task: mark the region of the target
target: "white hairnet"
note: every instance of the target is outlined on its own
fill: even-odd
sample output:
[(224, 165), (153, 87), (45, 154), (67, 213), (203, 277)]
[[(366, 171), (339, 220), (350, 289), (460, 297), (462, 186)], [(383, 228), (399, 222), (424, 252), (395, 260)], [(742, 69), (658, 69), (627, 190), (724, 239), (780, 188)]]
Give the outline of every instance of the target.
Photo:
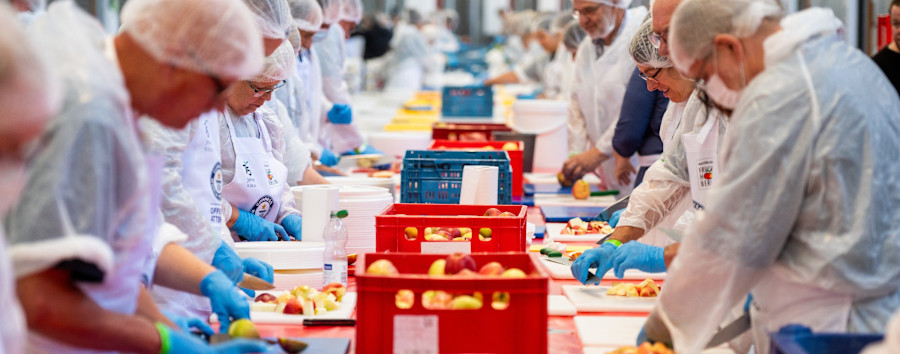
[(637, 65), (643, 66), (647, 66), (655, 68), (664, 68), (673, 67), (668, 58), (660, 55), (658, 49), (650, 42), (649, 37), (653, 32), (652, 23), (652, 19), (648, 16), (638, 29), (631, 41), (630, 50), (631, 57)]
[(299, 55), (301, 48), (302, 43), (302, 39), (298, 30), (294, 28), (288, 37), (288, 43), (292, 46), (295, 56)]
[(448, 8), (441, 11), (440, 12), (444, 21), (441, 25), (445, 25), (452, 31), (456, 30), (459, 25), (460, 19), (457, 11), (453, 9)]
[(0, 6), (0, 131), (4, 137), (7, 132), (19, 130), (26, 127), (41, 126), (48, 120), (60, 103), (60, 87), (56, 77), (50, 72), (50, 68), (31, 46), (18, 22), (7, 6)]
[(321, 6), (314, 0), (288, 0), (288, 2), (296, 27), (303, 31), (312, 32), (316, 32), (321, 28), (323, 21), (323, 14)]
[(255, 17), (259, 29), (262, 33), (262, 37), (276, 39), (286, 39), (289, 33), (292, 28), (293, 20), (286, 0), (242, 0), (251, 11)]
[(530, 31), (532, 32), (543, 31), (551, 34), (551, 30), (555, 17), (555, 16), (551, 14), (543, 14), (535, 18), (532, 22)]
[(340, 10), (340, 20), (349, 21), (356, 23), (359, 23), (362, 19), (364, 12), (364, 7), (361, 0), (337, 0), (341, 3)]
[(626, 9), (630, 6), (632, 1), (630, 0), (586, 0), (584, 1), (590, 2), (604, 4), (614, 7), (618, 7), (621, 8)]
[(740, 38), (749, 36), (756, 32), (763, 19), (778, 20), (782, 14), (781, 6), (770, 0), (690, 0), (679, 5), (672, 17), (670, 28), (671, 59), (680, 70), (685, 71), (698, 59), (704, 58), (710, 53), (714, 37), (719, 34), (730, 34)]
[(424, 16), (418, 11), (414, 9), (406, 9), (403, 14), (405, 18), (406, 22), (412, 25), (417, 25), (423, 23), (425, 20)]
[(551, 26), (550, 31), (551, 34), (563, 34), (567, 26), (575, 20), (573, 13), (570, 11), (566, 11), (556, 15)]
[[(28, 4), (30, 12), (31, 11), (38, 11), (46, 9), (47, 0), (20, 0)], [(7, 0), (7, 2), (11, 2), (11, 0)]]
[(233, 0), (129, 0), (122, 10), (122, 21), (121, 32), (126, 33), (159, 62), (170, 63), (180, 67), (225, 78), (236, 78), (249, 76), (258, 71), (262, 63), (262, 46), (261, 37), (244, 5)]
[(584, 39), (587, 35), (586, 33), (577, 21), (571, 23), (566, 27), (563, 38), (563, 42), (567, 49), (571, 51), (576, 51)]
[(253, 77), (248, 81), (259, 82), (272, 82), (286, 80), (292, 74), (295, 67), (295, 62), (294, 49), (288, 41), (284, 41), (271, 55), (265, 58), (262, 72)]
[(336, 23), (340, 19), (341, 15), (341, 5), (340, 0), (317, 0), (322, 10), (323, 14), (323, 23), (328, 25)]

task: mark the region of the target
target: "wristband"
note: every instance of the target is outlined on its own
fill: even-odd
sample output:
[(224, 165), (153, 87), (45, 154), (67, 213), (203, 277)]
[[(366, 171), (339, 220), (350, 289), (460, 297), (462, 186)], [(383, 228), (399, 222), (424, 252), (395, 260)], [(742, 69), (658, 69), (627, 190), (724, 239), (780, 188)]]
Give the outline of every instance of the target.
[(618, 248), (619, 247), (622, 245), (622, 242), (618, 240), (610, 238), (604, 242), (604, 244), (608, 243), (612, 244), (616, 247)]
[(155, 326), (160, 336), (160, 354), (168, 354), (170, 350), (170, 335), (168, 327), (160, 322), (156, 322)]

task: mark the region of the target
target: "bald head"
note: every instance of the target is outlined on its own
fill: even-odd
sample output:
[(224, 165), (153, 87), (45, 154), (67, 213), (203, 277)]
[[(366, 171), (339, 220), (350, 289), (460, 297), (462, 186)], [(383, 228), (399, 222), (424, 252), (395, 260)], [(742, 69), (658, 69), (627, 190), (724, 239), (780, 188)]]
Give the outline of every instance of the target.
[(660, 44), (659, 50), (659, 54), (663, 56), (668, 56), (669, 52), (668, 43), (667, 43), (669, 27), (672, 15), (677, 7), (683, 0), (656, 0), (653, 5), (651, 11), (653, 32), (660, 34), (663, 39)]

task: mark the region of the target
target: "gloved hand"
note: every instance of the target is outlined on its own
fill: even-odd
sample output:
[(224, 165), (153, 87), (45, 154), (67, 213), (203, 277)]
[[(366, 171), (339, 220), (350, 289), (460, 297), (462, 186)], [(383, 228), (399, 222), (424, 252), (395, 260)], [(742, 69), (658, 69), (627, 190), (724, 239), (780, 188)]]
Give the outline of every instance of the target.
[(573, 156), (564, 162), (562, 168), (562, 172), (565, 176), (567, 180), (576, 181), (581, 178), (586, 174), (595, 170), (609, 157), (601, 152), (596, 147), (582, 153)]
[(350, 124), (352, 121), (352, 111), (350, 106), (345, 104), (334, 104), (327, 114), (328, 121), (334, 124)]
[(653, 273), (665, 272), (666, 268), (664, 261), (664, 248), (652, 246), (638, 242), (629, 242), (624, 244), (615, 251), (612, 257), (612, 264), (617, 278), (624, 278), (624, 271), (628, 269), (638, 269), (646, 272)]
[(212, 265), (219, 270), (220, 270), (235, 283), (242, 281), (244, 272), (241, 259), (231, 247), (226, 242), (222, 241), (219, 247), (216, 251), (212, 261)]
[(371, 146), (367, 145), (363, 145), (361, 146), (350, 150), (342, 154), (343, 156), (352, 155), (359, 155), (376, 154), (383, 155), (383, 152)]
[[(274, 271), (272, 266), (255, 258), (245, 258), (243, 261), (243, 271), (247, 273), (258, 277), (271, 283), (274, 281)], [(252, 298), (255, 298), (255, 291), (249, 289), (241, 288), (243, 292)]]
[(225, 334), (232, 320), (244, 318), (249, 318), (250, 311), (250, 307), (246, 299), (231, 280), (220, 271), (214, 271), (205, 277), (201, 282), (200, 286), (202, 294), (210, 299), (212, 312), (216, 314), (220, 323), (219, 332)]
[(282, 219), (281, 224), (290, 236), (293, 236), (296, 240), (300, 241), (302, 234), (302, 217), (298, 215), (292, 214), (287, 216)]
[(615, 228), (619, 221), (621, 215), (624, 211), (626, 209), (620, 209), (620, 210), (613, 212), (608, 222), (611, 227)]
[(189, 333), (170, 329), (164, 325), (157, 323), (156, 326), (161, 339), (161, 353), (197, 353), (206, 354), (221, 353), (226, 354), (255, 353), (266, 352), (267, 346), (266, 342), (240, 338), (231, 340), (212, 346)]
[(636, 339), (636, 346), (640, 346), (643, 343), (647, 341), (646, 328), (646, 323), (641, 329)]
[(280, 237), (289, 242), (289, 236), (282, 226), (268, 221), (252, 213), (241, 210), (239, 210), (239, 217), (231, 228), (239, 235), (250, 241), (277, 241)]
[(336, 165), (339, 161), (338, 156), (332, 151), (328, 149), (323, 149), (322, 153), (319, 160), (323, 165), (331, 167)]
[[(596, 275), (601, 278), (612, 266), (612, 256), (618, 247), (611, 243), (604, 243), (600, 246), (583, 252), (583, 254), (575, 260), (571, 267), (574, 278), (583, 284), (587, 285), (588, 272), (590, 268), (597, 268)], [(593, 285), (599, 285), (598, 281)]]
[(208, 336), (212, 336), (215, 332), (213, 330), (205, 321), (199, 318), (191, 316), (185, 317), (179, 316), (174, 314), (167, 311), (161, 311), (167, 318), (178, 326), (182, 331), (190, 333), (192, 328), (200, 329), (200, 331)]

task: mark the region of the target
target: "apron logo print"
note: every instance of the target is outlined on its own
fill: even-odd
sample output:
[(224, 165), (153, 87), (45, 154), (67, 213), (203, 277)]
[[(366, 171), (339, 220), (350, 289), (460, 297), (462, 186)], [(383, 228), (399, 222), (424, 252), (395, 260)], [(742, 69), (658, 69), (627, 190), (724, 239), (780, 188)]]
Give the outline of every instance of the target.
[(713, 166), (711, 160), (706, 162), (701, 162), (699, 168), (699, 177), (700, 175), (699, 185), (702, 189), (710, 186), (712, 182), (713, 172)]
[(265, 195), (259, 199), (251, 209), (250, 212), (262, 218), (265, 218), (272, 208), (274, 204), (274, 200), (271, 196)]
[(249, 167), (249, 161), (244, 161), (242, 165), (244, 167), (245, 171), (245, 172), (248, 176), (252, 176), (253, 175), (250, 168)]
[(221, 163), (217, 162), (215, 166), (213, 167), (210, 178), (210, 183), (211, 189), (213, 193), (217, 200), (221, 200), (221, 196), (223, 189), (223, 181)]
[(266, 174), (269, 182), (267, 183), (271, 186), (277, 185), (278, 184), (278, 180), (276, 179), (272, 173), (270, 168), (267, 165), (266, 170)]

